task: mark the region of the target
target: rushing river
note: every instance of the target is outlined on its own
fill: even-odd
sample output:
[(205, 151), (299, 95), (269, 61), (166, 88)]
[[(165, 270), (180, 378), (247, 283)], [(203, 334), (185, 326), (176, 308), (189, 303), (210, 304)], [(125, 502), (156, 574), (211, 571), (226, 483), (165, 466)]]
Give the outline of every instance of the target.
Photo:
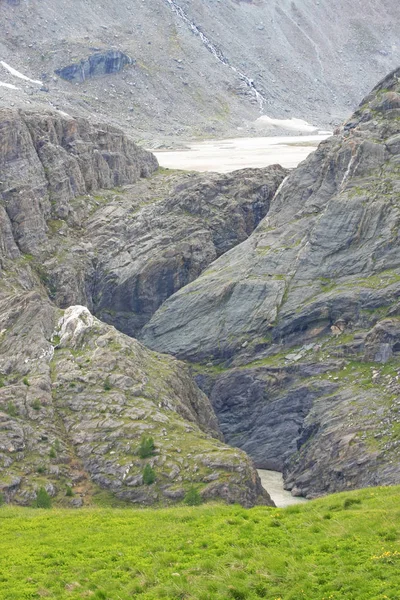
[(292, 496), (289, 491), (284, 490), (283, 483), (282, 474), (279, 472), (267, 470), (260, 470), (258, 471), (263, 487), (267, 490), (277, 507), (282, 507), (307, 502), (306, 498)]
[(324, 133), (323, 135), (312, 135), (277, 137), (240, 138), (220, 140), (212, 140), (187, 144), (187, 149), (174, 151), (159, 151), (155, 153), (161, 167), (176, 169), (202, 171), (213, 171), (224, 173), (247, 167), (259, 168), (278, 163), (287, 168), (294, 168), (314, 150), (322, 140), (330, 136)]

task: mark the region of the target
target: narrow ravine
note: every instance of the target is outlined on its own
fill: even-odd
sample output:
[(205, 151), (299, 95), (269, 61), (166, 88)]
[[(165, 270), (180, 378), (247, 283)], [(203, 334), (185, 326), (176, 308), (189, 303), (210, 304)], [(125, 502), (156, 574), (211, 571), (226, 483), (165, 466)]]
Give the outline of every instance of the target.
[(261, 113), (263, 113), (264, 105), (267, 101), (264, 95), (256, 87), (253, 79), (234, 66), (230, 64), (229, 60), (223, 53), (201, 30), (195, 23), (193, 23), (183, 9), (179, 6), (175, 0), (165, 0), (175, 14), (183, 21), (196, 36), (198, 36), (203, 44), (213, 55), (218, 61), (232, 70), (238, 77), (242, 81), (243, 81), (252, 92), (257, 101)]

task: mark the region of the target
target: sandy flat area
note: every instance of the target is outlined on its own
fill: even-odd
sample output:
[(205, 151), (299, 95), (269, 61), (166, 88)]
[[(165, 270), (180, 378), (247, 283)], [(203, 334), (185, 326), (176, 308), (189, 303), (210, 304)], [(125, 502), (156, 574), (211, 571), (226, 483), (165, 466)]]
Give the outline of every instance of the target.
[(243, 168), (252, 167), (259, 168), (278, 163), (287, 168), (294, 168), (312, 152), (322, 140), (326, 139), (330, 135), (320, 135), (248, 138), (239, 138), (220, 140), (213, 140), (196, 143), (187, 143), (188, 149), (176, 151), (159, 151), (155, 153), (161, 167), (176, 169), (202, 171), (213, 171), (224, 173)]

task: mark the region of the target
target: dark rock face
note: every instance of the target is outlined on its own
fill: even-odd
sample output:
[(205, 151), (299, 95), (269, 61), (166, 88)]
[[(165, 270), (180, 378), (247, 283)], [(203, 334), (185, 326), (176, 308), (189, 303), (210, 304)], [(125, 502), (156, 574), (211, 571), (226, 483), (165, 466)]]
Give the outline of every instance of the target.
[(400, 287), (399, 218), (399, 73), (397, 69), (375, 88), (348, 122), (326, 141), (286, 179), (271, 204), (270, 212), (247, 240), (217, 260), (197, 279), (167, 300), (145, 328), (143, 338), (150, 347), (196, 362), (206, 363), (199, 370), (198, 381), (207, 391), (221, 420), (221, 427), (227, 439), (249, 450), (259, 464), (283, 465), (287, 484), (296, 493), (312, 495), (366, 485), (399, 483), (400, 476), (397, 440), (398, 406), (393, 394), (400, 371), (398, 360), (398, 324)]
[(88, 79), (121, 72), (125, 66), (133, 63), (132, 59), (122, 52), (114, 50), (110, 50), (105, 53), (96, 53), (92, 55), (86, 60), (82, 59), (79, 63), (69, 65), (55, 71), (62, 78), (73, 83), (82, 83)]
[[(255, 370), (234, 371), (220, 377), (212, 388), (210, 398), (226, 440), (229, 444), (244, 449), (254, 460), (257, 468), (282, 471), (285, 460), (297, 450), (297, 443), (304, 419), (312, 405), (314, 396), (307, 387), (296, 387), (287, 390), (287, 394), (277, 393), (277, 381), (289, 377), (283, 370), (269, 371)], [(273, 432), (273, 435), (266, 436), (266, 431)]]

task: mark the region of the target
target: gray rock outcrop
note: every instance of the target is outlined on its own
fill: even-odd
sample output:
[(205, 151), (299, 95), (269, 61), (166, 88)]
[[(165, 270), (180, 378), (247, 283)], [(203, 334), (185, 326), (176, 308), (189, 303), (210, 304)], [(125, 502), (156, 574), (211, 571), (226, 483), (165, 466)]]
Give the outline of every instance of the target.
[(158, 163), (154, 156), (138, 146), (120, 130), (107, 125), (93, 125), (84, 119), (75, 119), (58, 112), (45, 113), (25, 112), (3, 109), (0, 113), (1, 134), (0, 159), (1, 178), (0, 187), (1, 204), (7, 213), (16, 243), (22, 252), (35, 255), (46, 247), (48, 226), (47, 222), (52, 219), (66, 218), (72, 211), (71, 201), (75, 198), (102, 188), (112, 188), (137, 181), (141, 177), (146, 177), (158, 168)]
[(361, 104), (355, 115), (287, 178), (271, 204), (268, 215), (248, 239), (219, 258), (200, 277), (167, 300), (145, 328), (143, 339), (148, 346), (200, 364), (198, 381), (211, 397), (227, 440), (247, 449), (260, 465), (284, 468), (287, 485), (298, 493), (312, 495), (368, 485), (399, 483), (400, 477), (397, 440), (398, 404), (394, 395), (399, 374), (396, 318), (399, 313), (400, 279), (398, 166), (399, 162), (400, 70), (396, 70), (383, 80)]
[[(0, 359), (1, 384), (0, 391), (0, 491), (9, 503), (31, 504), (39, 487), (44, 487), (60, 502), (66, 502), (66, 490), (71, 487), (76, 500), (88, 504), (102, 490), (124, 501), (142, 504), (169, 503), (181, 500), (190, 485), (196, 484), (205, 498), (221, 498), (228, 502), (239, 502), (247, 506), (272, 502), (262, 488), (252, 463), (245, 454), (222, 443), (215, 415), (207, 398), (191, 380), (187, 367), (171, 358), (151, 353), (137, 342), (94, 318), (84, 306), (74, 306), (61, 313), (36, 291), (22, 292), (8, 309), (2, 303)], [(141, 458), (138, 452), (143, 436), (153, 438), (155, 449), (147, 458)], [(143, 470), (148, 463), (157, 478), (153, 484), (143, 482)], [(6, 271), (3, 281), (12, 275)]]
[(55, 73), (64, 79), (73, 83), (82, 83), (89, 79), (117, 73), (123, 70), (126, 65), (132, 64), (132, 59), (122, 52), (115, 50), (110, 50), (103, 53), (98, 52), (92, 55), (88, 58), (56, 70)]
[(50, 283), (47, 289), (59, 306), (66, 307), (72, 304), (84, 303), (100, 318), (128, 334), (135, 336), (159, 307), (169, 296), (194, 279), (217, 257), (246, 238), (268, 211), (270, 201), (287, 172), (278, 165), (264, 169), (245, 169), (229, 175), (207, 174), (162, 173), (110, 193), (96, 194), (81, 200), (69, 217), (58, 222), (59, 230), (48, 233), (50, 250), (41, 254), (40, 261)]
[[(242, 451), (225, 446), (210, 402), (192, 380), (187, 367), (173, 358), (150, 352), (143, 345), (94, 317), (86, 306), (65, 301), (65, 312), (54, 304), (59, 294), (57, 272), (63, 273), (65, 300), (80, 297), (83, 304), (100, 280), (96, 265), (100, 258), (111, 257), (114, 244), (119, 254), (129, 238), (134, 250), (133, 236), (142, 230), (141, 253), (146, 250), (144, 224), (157, 216), (154, 210), (129, 232), (128, 222), (145, 203), (141, 178), (151, 175), (157, 167), (156, 159), (116, 129), (94, 125), (57, 114), (24, 114), (14, 111), (1, 112), (0, 267), (0, 492), (8, 502), (30, 505), (41, 486), (59, 503), (77, 506), (91, 503), (100, 493), (111, 503), (115, 499), (148, 505), (181, 501), (191, 484), (198, 487), (204, 499), (217, 498), (246, 505), (273, 504), (261, 484), (252, 462)], [(248, 234), (268, 208), (273, 191), (256, 176), (243, 179), (246, 192), (236, 200), (219, 195), (229, 178), (212, 183), (209, 202), (193, 207), (193, 231), (201, 231), (210, 219), (205, 254), (224, 250), (220, 233), (210, 234), (225, 214), (220, 204), (234, 213), (229, 223), (236, 223), (235, 233), (227, 229), (227, 244)], [(130, 195), (121, 203), (116, 186), (137, 183), (136, 201)], [(143, 435), (154, 439), (154, 451), (143, 459), (138, 452)], [(168, 230), (179, 217), (179, 210), (165, 225), (168, 242), (158, 244), (163, 253), (176, 234)], [(286, 173), (278, 168), (271, 170), (271, 184), (274, 190)], [(163, 216), (174, 212), (178, 199), (166, 198)], [(145, 481), (144, 468), (149, 464), (156, 481)], [(95, 213), (110, 205), (101, 216)], [(149, 201), (155, 201), (149, 189)]]

